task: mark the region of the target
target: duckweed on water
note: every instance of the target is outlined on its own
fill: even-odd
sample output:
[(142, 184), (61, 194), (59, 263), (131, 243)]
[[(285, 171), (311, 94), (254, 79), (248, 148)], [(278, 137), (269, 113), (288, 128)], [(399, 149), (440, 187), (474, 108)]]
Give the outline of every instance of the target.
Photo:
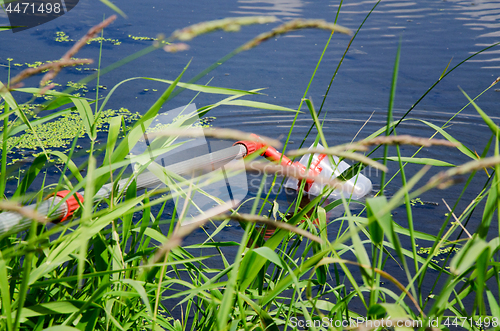
[[(79, 113), (75, 111), (62, 116), (57, 120), (39, 125), (35, 126), (34, 129), (44, 148), (49, 150), (56, 149), (67, 149), (75, 137), (84, 137), (85, 130)], [(117, 110), (110, 109), (103, 111), (102, 115), (96, 120), (97, 132), (104, 131), (111, 118), (120, 115), (124, 117), (125, 122), (129, 123), (140, 118), (140, 114), (131, 112), (125, 108), (121, 108)], [(26, 132), (23, 135), (9, 139), (7, 144), (9, 149), (18, 150), (36, 150), (40, 148), (40, 144), (32, 132)]]
[[(21, 135), (9, 139), (7, 143), (8, 148), (13, 154), (29, 155), (35, 157), (42, 153), (40, 146), (40, 142), (47, 151), (60, 150), (67, 153), (71, 144), (75, 137), (83, 138), (85, 135), (85, 130), (80, 116), (76, 110), (70, 113), (63, 115), (57, 120), (35, 126), (34, 129), (40, 141), (38, 141), (33, 132), (27, 132)], [(134, 113), (123, 107), (117, 110), (108, 109), (102, 112), (100, 116), (96, 121), (97, 132), (103, 132), (107, 130), (107, 126), (112, 117), (123, 115), (125, 123), (131, 123), (139, 119), (141, 116), (138, 112)], [(206, 117), (199, 120), (193, 124), (194, 127), (209, 128), (216, 117)], [(169, 124), (159, 123), (147, 132), (157, 132), (166, 129)], [(10, 160), (9, 165), (19, 161), (23, 162), (23, 159), (16, 158)], [(30, 109), (35, 109), (37, 105), (30, 105)], [(82, 149), (82, 145), (76, 145), (77, 149)], [(184, 116), (181, 116), (174, 119), (177, 120)]]
[(43, 85), (45, 86), (51, 84), (55, 86), (62, 86), (61, 84), (53, 82), (53, 80), (49, 80)]
[(58, 31), (57, 33), (56, 31), (56, 36), (55, 41), (60, 42), (67, 42), (74, 41), (74, 40), (69, 38), (69, 36), (65, 34), (66, 33), (62, 31)]
[[(97, 38), (92, 38), (87, 41), (87, 44), (90, 44), (94, 42), (99, 42), (97, 43), (104, 42), (109, 42), (113, 44), (114, 45), (119, 45), (122, 43), (117, 39), (99, 37), (95, 37)], [(57, 31), (56, 34), (55, 41), (58, 42), (73, 42), (74, 40), (70, 38), (69, 37), (66, 33), (62, 31)]]
[(75, 95), (75, 96), (79, 96), (84, 95), (89, 91), (87, 84), (80, 83), (71, 81), (68, 81), (66, 85), (67, 87), (71, 87), (72, 88), (76, 91), (81, 92), (76, 94)]
[(413, 198), (415, 199), (411, 199), (410, 202), (411, 206), (414, 206), (418, 204), (423, 205), (425, 204), (420, 200), (422, 199), (418, 198)]
[[(39, 104), (22, 104), (24, 105), (19, 105), (20, 110), (24, 112), (23, 113), (30, 117), (35, 118), (37, 118), (35, 111), (39, 106), (42, 106)], [(5, 106), (4, 104), (0, 105), (0, 114), (2, 114)]]
[(97, 38), (93, 38), (88, 41), (87, 40), (87, 44), (90, 44), (94, 42), (99, 42), (97, 43), (104, 42), (109, 42), (113, 44), (114, 45), (119, 45), (122, 43), (117, 39), (107, 38), (99, 37), (95, 37)]
[[(458, 252), (458, 248), (449, 246), (450, 247), (440, 248), (436, 255), (448, 254), (450, 252)], [(427, 254), (428, 255), (431, 251), (432, 247), (420, 247), (417, 253), (421, 255), (423, 254)]]
[[(22, 63), (9, 63), (12, 65), (16, 67), (21, 67), (26, 66), (30, 68), (36, 68), (42, 65), (55, 62), (57, 62), (60, 60), (49, 60), (44, 62), (42, 61), (36, 61), (32, 63), (25, 62), (24, 64)], [(77, 60), (76, 58), (72, 57), (71, 60)], [(6, 59), (10, 62), (14, 59)], [(48, 70), (49, 69), (45, 70), (42, 72), (47, 72)], [(79, 68), (74, 65), (73, 67)], [(8, 68), (8, 65), (4, 65), (2, 66), (7, 66)], [(88, 68), (83, 68), (86, 69)]]
[(134, 40), (141, 41), (157, 41), (158, 39), (159, 38), (146, 37), (138, 36), (128, 35), (128, 37)]
[[(121, 43), (122, 42), (117, 39), (97, 37), (91, 39), (86, 43), (89, 44), (93, 42), (109, 42), (113, 44), (114, 45), (120, 45)], [(66, 33), (62, 31), (57, 31), (56, 34), (55, 41), (64, 43), (65, 42), (73, 42), (74, 40), (69, 37)], [(128, 35), (128, 37), (136, 41), (158, 41), (159, 39), (160, 38), (152, 37), (138, 36)]]

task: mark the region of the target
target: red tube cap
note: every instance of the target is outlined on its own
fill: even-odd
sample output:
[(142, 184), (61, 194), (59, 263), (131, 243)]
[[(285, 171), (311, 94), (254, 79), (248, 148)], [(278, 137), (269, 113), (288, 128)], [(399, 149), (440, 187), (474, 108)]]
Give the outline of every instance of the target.
[[(68, 198), (65, 202), (66, 202), (67, 210), (66, 215), (59, 221), (62, 222), (66, 220), (71, 217), (76, 209), (78, 209), (79, 205), (78, 201), (76, 200), (75, 195), (77, 196), (81, 203), (83, 203), (84, 199), (82, 195), (77, 192), (76, 192)], [(71, 191), (67, 190), (58, 191), (55, 195), (61, 198), (63, 198), (67, 196)]]
[[(247, 153), (245, 157), (252, 154), (258, 150), (259, 150), (263, 148), (267, 146), (263, 142), (255, 141), (251, 141), (246, 140), (242, 141), (238, 141), (232, 145), (243, 144), (247, 150)], [(260, 139), (261, 138), (254, 134), (250, 134), (255, 138), (259, 138)], [(262, 154), (266, 153), (264, 151)]]

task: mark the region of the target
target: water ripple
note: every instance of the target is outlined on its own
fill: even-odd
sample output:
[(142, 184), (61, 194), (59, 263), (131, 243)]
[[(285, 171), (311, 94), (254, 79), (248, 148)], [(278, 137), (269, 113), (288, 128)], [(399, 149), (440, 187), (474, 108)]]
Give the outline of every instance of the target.
[(302, 8), (304, 5), (301, 0), (239, 0), (240, 5), (238, 6), (238, 10), (231, 12), (233, 13), (245, 15), (271, 15), (289, 17), (293, 17), (295, 18), (301, 16)]

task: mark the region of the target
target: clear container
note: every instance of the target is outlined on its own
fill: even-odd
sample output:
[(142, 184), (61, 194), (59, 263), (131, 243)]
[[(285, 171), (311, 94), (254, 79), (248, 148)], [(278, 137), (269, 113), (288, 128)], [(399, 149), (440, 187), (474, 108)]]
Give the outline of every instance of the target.
[[(362, 198), (372, 191), (372, 183), (367, 177), (360, 173), (349, 180), (343, 183), (342, 188), (335, 189), (329, 196), (330, 198), (339, 199), (342, 193), (346, 199), (352, 198), (350, 199), (358, 200)], [(318, 170), (321, 170), (319, 176), (330, 179), (336, 178), (344, 171), (350, 167), (349, 164), (343, 161), (339, 161), (339, 158), (335, 156), (332, 157), (335, 163), (336, 164), (332, 164), (329, 157), (318, 153), (313, 156), (311, 163), (312, 168), (320, 159)], [(323, 193), (324, 184), (314, 182), (306, 192), (311, 195), (317, 196)], [(291, 177), (285, 182), (285, 187), (297, 190), (300, 185), (300, 181)], [(311, 154), (306, 154), (298, 161), (307, 168)], [(325, 149), (319, 143), (315, 149)], [(314, 148), (313, 144), (309, 149)], [(306, 190), (308, 185), (306, 183)]]

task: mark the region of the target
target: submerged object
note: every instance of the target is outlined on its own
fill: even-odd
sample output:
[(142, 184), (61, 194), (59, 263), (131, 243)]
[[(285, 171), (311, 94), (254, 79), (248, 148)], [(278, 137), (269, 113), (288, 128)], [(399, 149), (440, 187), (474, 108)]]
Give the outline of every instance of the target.
[[(314, 154), (310, 163), (311, 154), (307, 154), (302, 157), (299, 162), (294, 162), (271, 146), (267, 146), (263, 142), (247, 141), (239, 141), (234, 144), (239, 144), (244, 145), (247, 150), (247, 155), (251, 154), (257, 151), (263, 151), (261, 155), (284, 166), (291, 167), (296, 167), (302, 175), (306, 173), (311, 176), (320, 176), (326, 179), (333, 179), (338, 177), (351, 166), (344, 161), (340, 161), (337, 156), (332, 156), (333, 164), (327, 155), (323, 154)], [(341, 188), (337, 188), (328, 195), (333, 198), (340, 198), (342, 193), (345, 198), (350, 199), (359, 200), (372, 191), (372, 183), (367, 177), (360, 173), (350, 179), (342, 183)], [(304, 185), (304, 189), (308, 194), (317, 196), (323, 194), (324, 184), (318, 183), (308, 179)], [(284, 186), (298, 191), (301, 185), (301, 181), (295, 178), (289, 177)], [(325, 149), (319, 143), (315, 149)], [(314, 148), (313, 144), (309, 149)], [(306, 167), (310, 164), (309, 169)], [(253, 135), (257, 138), (259, 136)]]
[[(333, 164), (327, 155), (315, 153), (310, 163), (310, 171), (313, 171), (317, 175), (330, 179), (337, 178), (346, 170), (351, 166), (344, 161), (340, 161), (338, 157), (332, 156), (333, 160)], [(358, 201), (372, 191), (372, 183), (367, 177), (360, 173), (345, 182), (343, 182), (341, 189), (335, 189), (329, 196), (332, 198), (339, 199), (342, 193), (346, 199), (350, 198)], [(315, 182), (309, 185), (305, 184), (305, 191), (309, 194), (317, 196), (323, 193), (324, 186), (322, 184)], [(294, 178), (288, 178), (284, 186), (293, 189), (297, 190), (301, 184), (300, 181)], [(309, 163), (311, 156), (310, 154), (306, 154), (300, 159), (299, 163), (306, 167)], [(318, 144), (315, 148), (313, 145), (308, 149), (325, 149), (322, 145)]]
[[(299, 162), (294, 162), (274, 148), (258, 141), (238, 141), (231, 147), (214, 152), (202, 155), (166, 166), (165, 169), (178, 175), (186, 175), (197, 169), (209, 167), (215, 169), (223, 166), (229, 162), (249, 155), (258, 151), (264, 156), (287, 167), (295, 167), (300, 173), (332, 179), (337, 177), (350, 166), (333, 155), (333, 164), (326, 154), (314, 154), (310, 162), (311, 154), (304, 155)], [(25, 230), (30, 226), (32, 219), (22, 214), (28, 215), (30, 211), (36, 210), (38, 214), (53, 222), (61, 222), (69, 219), (85, 200), (84, 191), (79, 192), (66, 190), (57, 192), (51, 197), (41, 203), (22, 207), (27, 213), (7, 211), (0, 213), (0, 235), (10, 232), (15, 232)], [(342, 183), (341, 187), (330, 192), (330, 197), (340, 198), (342, 193), (346, 199), (350, 198), (356, 200), (360, 199), (372, 191), (372, 182), (362, 174), (358, 174), (352, 178)], [(127, 190), (131, 182), (131, 178), (126, 178), (114, 183), (105, 184), (91, 199), (96, 203), (109, 197), (113, 189)], [(136, 190), (156, 187), (163, 182), (153, 173), (147, 172), (133, 176), (136, 181)], [(318, 183), (311, 179), (307, 179), (303, 189), (309, 194), (317, 196), (323, 194), (325, 184)], [(284, 187), (298, 190), (302, 183), (297, 179), (289, 177)], [(310, 164), (308, 172), (306, 171), (308, 163)], [(316, 147), (322, 149), (321, 144)]]
[[(56, 193), (51, 197), (37, 205), (36, 203), (22, 208), (28, 211), (36, 210), (39, 215), (47, 218), (48, 221), (57, 222), (68, 220), (84, 201), (84, 191), (76, 192), (72, 192), (68, 190), (64, 190)], [(192, 171), (201, 167), (219, 167), (234, 159), (240, 158), (244, 156), (246, 151), (242, 146), (233, 146), (215, 152), (199, 156), (189, 160), (170, 165), (165, 168), (169, 171), (179, 175), (183, 175), (190, 174)], [(9, 232), (17, 232), (25, 230), (29, 228), (32, 221), (29, 217), (24, 216), (20, 213), (9, 211), (5, 211), (0, 214), (0, 235)], [(109, 197), (114, 189), (126, 191), (131, 183), (131, 178), (126, 178), (114, 183), (110, 183), (102, 186), (100, 190), (92, 197), (94, 204)], [(157, 176), (150, 172), (146, 172), (133, 177), (136, 181), (136, 190), (155, 187), (161, 185), (162, 181)]]

